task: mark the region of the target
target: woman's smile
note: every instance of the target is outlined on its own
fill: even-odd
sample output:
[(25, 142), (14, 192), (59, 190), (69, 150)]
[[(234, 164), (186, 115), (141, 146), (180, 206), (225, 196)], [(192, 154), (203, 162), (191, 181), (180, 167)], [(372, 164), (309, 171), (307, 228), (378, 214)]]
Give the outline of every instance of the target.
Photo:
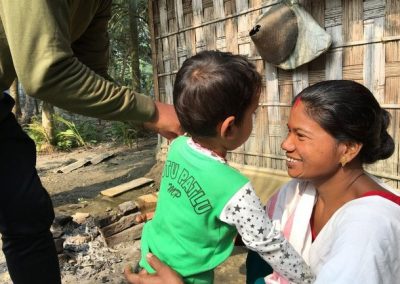
[(300, 159), (298, 159), (288, 156), (286, 158), (286, 163), (288, 167), (292, 167), (293, 166), (297, 163), (303, 161)]

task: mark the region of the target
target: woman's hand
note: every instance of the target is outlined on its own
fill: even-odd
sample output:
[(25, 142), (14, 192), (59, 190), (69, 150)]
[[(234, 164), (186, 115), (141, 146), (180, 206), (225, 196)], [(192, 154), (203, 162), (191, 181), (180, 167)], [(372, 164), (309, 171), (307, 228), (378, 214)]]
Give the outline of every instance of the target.
[(161, 262), (157, 257), (150, 253), (146, 256), (149, 264), (153, 267), (157, 274), (149, 274), (144, 270), (137, 274), (131, 271), (130, 267), (125, 267), (124, 273), (125, 277), (129, 283), (134, 284), (166, 284), (164, 283), (173, 284), (183, 284), (182, 278), (173, 270), (168, 266)]

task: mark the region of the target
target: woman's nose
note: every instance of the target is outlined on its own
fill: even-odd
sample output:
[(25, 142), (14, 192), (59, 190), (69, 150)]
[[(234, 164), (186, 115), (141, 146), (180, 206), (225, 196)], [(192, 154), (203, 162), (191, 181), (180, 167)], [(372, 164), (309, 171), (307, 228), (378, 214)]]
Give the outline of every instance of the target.
[(294, 150), (294, 145), (291, 141), (290, 134), (290, 132), (282, 142), (281, 145), (282, 150), (289, 152)]

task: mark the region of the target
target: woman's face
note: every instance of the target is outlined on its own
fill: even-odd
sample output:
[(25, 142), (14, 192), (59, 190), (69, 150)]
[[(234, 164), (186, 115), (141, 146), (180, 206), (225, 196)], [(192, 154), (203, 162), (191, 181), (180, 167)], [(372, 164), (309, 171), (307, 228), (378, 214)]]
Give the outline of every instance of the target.
[(288, 173), (290, 177), (314, 181), (326, 178), (332, 175), (338, 170), (340, 158), (343, 152), (343, 146), (339, 143), (305, 112), (305, 108), (303, 103), (300, 101), (292, 107), (289, 118), (288, 124), (288, 134), (281, 145), (282, 149), (286, 152), (286, 162), (288, 169)]

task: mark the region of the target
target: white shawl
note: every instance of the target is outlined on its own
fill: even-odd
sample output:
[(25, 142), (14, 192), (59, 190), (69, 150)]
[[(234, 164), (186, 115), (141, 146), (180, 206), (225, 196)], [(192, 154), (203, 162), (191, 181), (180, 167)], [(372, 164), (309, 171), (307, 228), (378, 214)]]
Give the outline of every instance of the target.
[[(347, 203), (336, 212), (320, 232), (314, 242), (311, 241), (311, 231), (309, 223), (316, 197), (316, 191), (311, 184), (294, 179), (281, 188), (269, 201), (267, 205), (268, 215), (283, 232), (285, 236), (311, 267), (317, 277), (315, 283), (326, 284), (348, 284), (369, 283), (378, 284), (383, 283), (392, 284), (400, 281), (400, 206), (391, 201), (379, 196), (372, 196), (356, 199)], [(266, 283), (290, 283), (275, 273), (265, 278)], [(395, 194), (400, 195), (381, 182), (377, 181), (384, 187)]]

